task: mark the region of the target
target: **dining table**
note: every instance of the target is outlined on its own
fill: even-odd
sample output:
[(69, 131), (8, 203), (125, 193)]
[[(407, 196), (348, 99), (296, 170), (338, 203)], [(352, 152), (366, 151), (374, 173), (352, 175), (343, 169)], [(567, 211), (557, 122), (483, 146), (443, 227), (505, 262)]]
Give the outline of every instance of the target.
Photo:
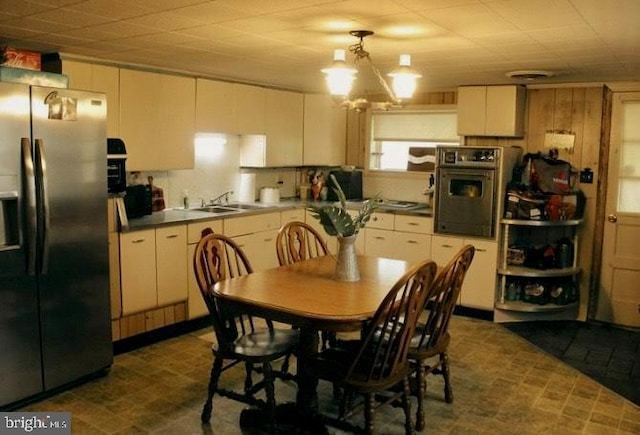
[(396, 282), (411, 267), (411, 263), (402, 260), (365, 256), (357, 256), (360, 279), (356, 281), (341, 281), (333, 278), (336, 261), (333, 256), (328, 255), (220, 281), (214, 285), (213, 291), (220, 302), (231, 309), (299, 328), (300, 334), (297, 355), (297, 368), (296, 379), (298, 386), (295, 405), (297, 414), (303, 418), (313, 415), (317, 380), (304, 375), (305, 359), (317, 352), (319, 344), (318, 331), (337, 332), (349, 332), (360, 331), (365, 323), (372, 318), (381, 302)]

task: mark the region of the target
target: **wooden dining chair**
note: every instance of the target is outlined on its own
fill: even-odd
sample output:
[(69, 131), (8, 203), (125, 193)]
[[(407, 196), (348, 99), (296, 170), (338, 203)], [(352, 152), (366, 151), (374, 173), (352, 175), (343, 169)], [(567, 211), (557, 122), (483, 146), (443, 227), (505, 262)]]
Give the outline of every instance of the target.
[[(207, 399), (202, 412), (201, 418), (204, 423), (209, 422), (212, 411), (214, 393), (265, 409), (268, 413), (270, 423), (273, 429), (275, 423), (275, 407), (274, 374), (271, 367), (272, 362), (293, 352), (298, 340), (298, 331), (290, 329), (275, 329), (270, 321), (255, 318), (230, 309), (220, 298), (216, 297), (212, 290), (216, 282), (252, 273), (252, 268), (244, 252), (233, 240), (223, 235), (210, 233), (203, 236), (196, 247), (194, 257), (194, 270), (201, 293), (209, 311), (216, 339), (212, 347), (214, 359), (210, 377)], [(222, 372), (239, 363), (245, 363), (246, 373), (244, 391), (240, 393), (219, 387), (218, 382)], [(262, 381), (254, 384), (251, 378), (255, 363), (261, 365)], [(255, 394), (263, 388), (266, 394), (266, 401), (256, 398)], [(224, 366), (225, 360), (230, 362)], [(264, 326), (259, 328), (261, 322)]]
[[(444, 393), (446, 403), (452, 403), (453, 399), (448, 356), (447, 351), (450, 340), (448, 329), (449, 323), (461, 290), (466, 273), (474, 257), (475, 249), (472, 245), (463, 246), (437, 276), (427, 296), (423, 312), (417, 324), (409, 350), (408, 357), (415, 369), (415, 378), (417, 401), (416, 430), (421, 431), (425, 426), (424, 401), (427, 385), (426, 378), (428, 374), (441, 374), (444, 379)], [(436, 357), (435, 361), (430, 365), (426, 362)]]
[[(324, 256), (329, 254), (327, 243), (319, 232), (309, 225), (303, 222), (297, 221), (292, 221), (281, 227), (276, 238), (276, 250), (278, 261), (281, 266), (287, 265), (313, 258)], [(335, 334), (331, 334), (323, 331), (321, 340), (323, 348), (326, 348), (329, 342), (334, 342), (335, 338)], [(282, 365), (281, 372), (286, 373), (289, 368), (289, 357), (287, 357)]]
[(317, 230), (304, 222), (296, 221), (292, 221), (281, 227), (276, 238), (276, 251), (280, 266), (290, 264), (309, 259), (327, 255), (329, 252), (326, 242)]
[[(417, 319), (424, 306), (424, 300), (435, 276), (437, 268), (435, 262), (427, 260), (416, 264), (396, 282), (379, 306), (371, 321), (366, 324), (359, 340), (343, 342), (337, 347), (331, 347), (305, 360), (304, 375), (332, 382), (342, 388), (346, 395), (361, 394), (365, 395), (364, 406), (365, 425), (364, 432), (374, 433), (374, 413), (379, 407), (393, 402), (401, 397), (405, 415), (405, 431), (408, 435), (413, 432), (413, 424), (411, 420), (408, 352), (410, 341), (413, 335)], [(329, 423), (354, 431), (362, 430), (347, 422), (346, 408), (342, 404), (338, 419)], [(380, 402), (376, 401), (376, 393), (388, 392), (391, 388), (401, 384), (401, 388)], [(352, 408), (348, 414), (352, 415), (357, 408)]]

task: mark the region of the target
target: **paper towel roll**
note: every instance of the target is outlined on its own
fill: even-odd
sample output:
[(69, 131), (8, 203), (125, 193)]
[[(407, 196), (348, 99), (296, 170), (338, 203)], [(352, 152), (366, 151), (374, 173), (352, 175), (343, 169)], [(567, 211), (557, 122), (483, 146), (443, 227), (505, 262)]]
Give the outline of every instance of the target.
[(241, 202), (254, 202), (256, 199), (256, 174), (252, 173), (241, 173), (240, 176), (240, 187), (238, 199)]

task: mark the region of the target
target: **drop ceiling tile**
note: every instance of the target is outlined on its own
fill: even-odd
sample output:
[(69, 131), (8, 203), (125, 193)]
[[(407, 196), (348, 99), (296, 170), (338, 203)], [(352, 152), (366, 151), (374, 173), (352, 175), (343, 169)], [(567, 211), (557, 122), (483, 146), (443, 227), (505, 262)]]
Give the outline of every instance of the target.
[(421, 15), (438, 25), (454, 33), (468, 37), (475, 37), (499, 33), (517, 31), (518, 29), (506, 19), (502, 17), (487, 6), (483, 4), (474, 4), (443, 9), (423, 11), (418, 11)]
[(40, 2), (37, 2), (25, 0), (21, 1), (11, 0), (0, 0), (0, 10), (10, 13), (11, 15), (22, 16), (29, 16), (34, 14), (43, 12), (51, 9), (52, 7), (47, 5)]
[(137, 1), (117, 0), (87, 0), (67, 5), (64, 9), (69, 10), (82, 12), (100, 16), (107, 18), (111, 21), (123, 20), (128, 18), (150, 14), (154, 12), (153, 8), (149, 8), (138, 5)]
[(128, 22), (124, 21), (117, 21), (94, 26), (94, 28), (100, 31), (117, 35), (121, 38), (136, 37), (134, 36), (150, 34), (156, 32), (156, 29), (149, 27), (140, 25), (132, 24)]
[(559, 26), (567, 26), (584, 24), (584, 20), (569, 0), (502, 0), (487, 4), (488, 7), (497, 14), (521, 30), (530, 30), (541, 29)]
[(241, 40), (246, 33), (225, 25), (209, 24), (207, 25), (193, 27), (186, 29), (182, 29), (176, 32), (186, 34), (194, 37), (218, 40), (223, 40), (236, 39)]
[(177, 15), (197, 20), (204, 21), (208, 23), (221, 23), (247, 17), (241, 11), (224, 5), (217, 1), (207, 2), (177, 9), (171, 12)]
[(127, 19), (127, 23), (141, 25), (164, 31), (169, 31), (182, 29), (186, 29), (191, 27), (203, 25), (203, 21), (189, 18), (174, 13), (164, 12), (151, 14)]
[(63, 32), (75, 28), (76, 26), (42, 20), (30, 17), (15, 17), (7, 19), (2, 22), (3, 25), (9, 27), (24, 28), (31, 29), (38, 34), (42, 33)]

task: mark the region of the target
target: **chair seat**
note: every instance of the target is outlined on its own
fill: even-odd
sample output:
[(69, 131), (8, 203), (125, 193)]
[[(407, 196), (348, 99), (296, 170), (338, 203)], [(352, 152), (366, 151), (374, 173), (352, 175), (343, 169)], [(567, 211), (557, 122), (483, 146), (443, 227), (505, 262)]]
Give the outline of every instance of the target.
[[(276, 359), (287, 354), (291, 351), (291, 347), (298, 343), (299, 335), (299, 331), (294, 329), (287, 330), (281, 329), (268, 330), (261, 330), (241, 336), (231, 344), (233, 348), (226, 352), (222, 352), (225, 358), (234, 359), (240, 357), (244, 360), (250, 360), (259, 361)], [(214, 351), (220, 352), (220, 350), (214, 347)]]
[[(416, 330), (410, 344), (409, 353), (409, 360), (422, 359), (427, 359), (446, 351), (450, 341), (450, 334), (447, 332), (440, 337), (437, 343), (430, 345), (422, 344), (424, 346), (418, 347), (421, 337), (422, 326), (419, 325)], [(425, 342), (429, 341), (427, 336)]]

